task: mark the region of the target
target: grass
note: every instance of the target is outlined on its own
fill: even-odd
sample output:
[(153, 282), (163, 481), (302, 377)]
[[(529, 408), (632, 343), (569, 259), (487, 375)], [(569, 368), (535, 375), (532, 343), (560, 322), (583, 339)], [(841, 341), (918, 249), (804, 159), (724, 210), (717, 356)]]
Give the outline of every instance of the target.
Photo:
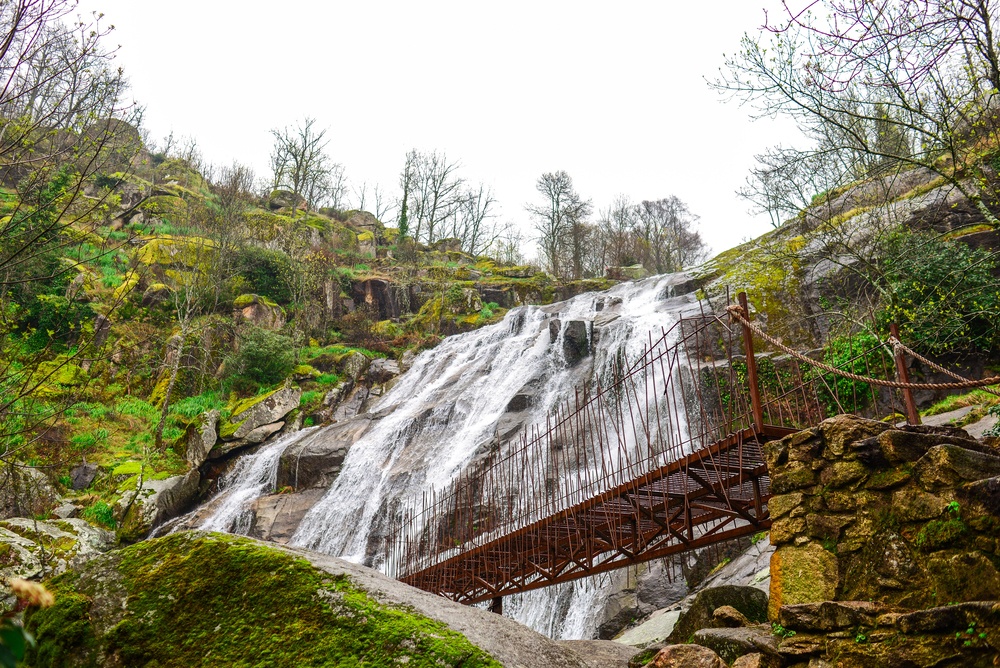
[(970, 406), (982, 406), (985, 408), (995, 405), (1000, 404), (1000, 397), (985, 390), (981, 389), (975, 389), (970, 392), (959, 395), (951, 395), (934, 404), (920, 414), (928, 417)]

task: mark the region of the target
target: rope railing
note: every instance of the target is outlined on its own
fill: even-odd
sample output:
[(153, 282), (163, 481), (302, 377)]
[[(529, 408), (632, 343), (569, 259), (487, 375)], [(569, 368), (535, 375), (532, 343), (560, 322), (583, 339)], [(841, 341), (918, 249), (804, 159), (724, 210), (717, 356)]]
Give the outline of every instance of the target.
[(876, 386), (907, 390), (943, 390), (981, 388), (1000, 384), (1000, 377), (990, 377), (977, 380), (966, 379), (935, 364), (915, 354), (909, 348), (903, 347), (909, 354), (953, 377), (962, 379), (961, 382), (949, 383), (916, 383), (876, 378), (850, 372), (812, 358), (784, 344), (776, 338), (769, 335), (746, 317), (740, 305), (730, 305), (726, 310), (734, 320), (749, 328), (753, 333), (785, 353), (813, 367), (832, 374), (852, 380)]

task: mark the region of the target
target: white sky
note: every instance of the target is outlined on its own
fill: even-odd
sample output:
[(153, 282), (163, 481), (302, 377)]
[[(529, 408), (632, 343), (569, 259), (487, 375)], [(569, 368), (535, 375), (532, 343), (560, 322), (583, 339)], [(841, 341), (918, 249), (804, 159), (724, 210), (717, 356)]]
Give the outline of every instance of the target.
[(676, 194), (701, 218), (701, 234), (716, 252), (770, 229), (768, 218), (748, 215), (748, 204), (735, 196), (758, 152), (775, 143), (796, 141), (790, 125), (748, 120), (748, 111), (733, 101), (725, 102), (705, 84), (723, 64), (723, 54), (736, 52), (742, 32), (757, 32), (767, 0), (571, 2), (481, 2), (275, 1), (174, 0), (166, 4), (139, 0), (83, 0), (82, 9), (104, 11), (105, 21), (116, 26), (108, 45), (121, 44), (117, 60), (130, 78), (136, 99), (147, 108), (146, 120), (154, 138), (171, 132), (196, 137), (205, 159), (218, 165), (237, 159), (265, 173), (271, 144), (270, 130), (312, 116), (328, 131), (330, 156), (344, 165), (351, 184), (378, 182), (395, 193), (405, 153), (411, 148), (442, 151), (462, 164), (461, 176), (493, 186), (505, 219), (530, 227), (523, 204), (536, 199), (534, 184), (541, 173), (563, 169), (573, 177), (577, 190), (600, 210), (621, 192), (638, 201)]

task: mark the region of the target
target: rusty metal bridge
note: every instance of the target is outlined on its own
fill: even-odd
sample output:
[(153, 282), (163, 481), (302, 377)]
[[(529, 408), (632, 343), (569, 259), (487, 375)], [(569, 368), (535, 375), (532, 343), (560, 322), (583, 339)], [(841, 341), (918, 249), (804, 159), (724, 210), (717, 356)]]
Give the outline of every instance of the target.
[[(648, 343), (639, 359), (617, 361), (610, 375), (565, 404), (542, 426), (531, 428), (515, 442), (499, 445), (460, 475), (448, 489), (426, 493), (415, 507), (398, 510), (386, 541), (388, 572), (410, 585), (465, 603), (488, 601), (499, 611), (502, 597), (677, 554), (769, 529), (771, 485), (762, 444), (817, 423), (831, 413), (850, 412), (884, 415), (897, 410), (916, 419), (911, 397), (894, 389), (853, 382), (819, 371), (791, 355), (755, 352), (746, 296), (740, 293), (740, 308), (731, 319), (708, 314), (682, 319)], [(850, 355), (848, 367), (872, 377), (907, 381), (905, 366), (884, 346)]]

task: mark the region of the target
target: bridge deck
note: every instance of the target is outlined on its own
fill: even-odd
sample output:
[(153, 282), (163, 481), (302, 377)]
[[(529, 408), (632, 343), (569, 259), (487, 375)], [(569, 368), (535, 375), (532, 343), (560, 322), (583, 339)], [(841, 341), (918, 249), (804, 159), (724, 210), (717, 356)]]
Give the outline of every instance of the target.
[(714, 444), (522, 528), (401, 578), (407, 584), (465, 603), (473, 603), (605, 572), (767, 529), (771, 523), (766, 509), (771, 487), (762, 451), (762, 442), (796, 430), (766, 425), (760, 433), (750, 428), (727, 437)]

